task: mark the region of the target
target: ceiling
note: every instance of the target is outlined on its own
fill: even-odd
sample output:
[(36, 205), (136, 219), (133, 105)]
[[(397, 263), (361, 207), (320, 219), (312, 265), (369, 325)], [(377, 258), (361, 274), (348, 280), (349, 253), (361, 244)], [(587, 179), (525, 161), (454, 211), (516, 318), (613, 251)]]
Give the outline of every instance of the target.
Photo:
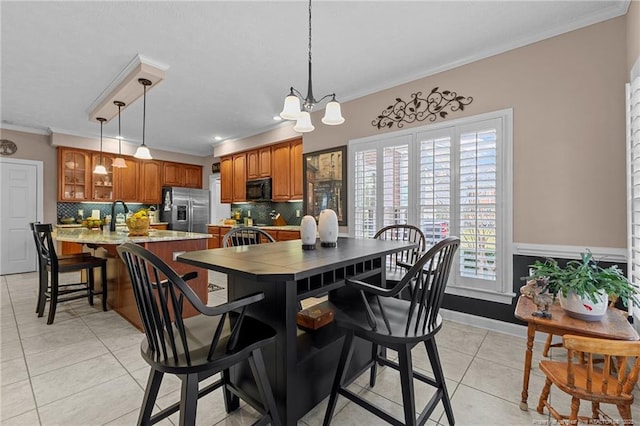
[[(3, 128), (31, 131), (47, 131), (95, 138), (99, 137), (99, 126), (88, 119), (88, 109), (137, 54), (168, 67), (164, 80), (148, 92), (145, 142), (150, 148), (203, 156), (213, 155), (214, 135), (229, 140), (257, 134), (278, 125), (272, 118), (279, 113), (290, 85), (307, 94), (308, 5), (306, 1), (130, 1), (38, 2), (1, 0), (1, 116)], [(626, 14), (630, 0), (585, 1), (313, 1), (313, 89), (316, 99), (333, 91), (342, 102), (601, 21)], [(142, 139), (142, 100), (138, 100), (122, 111), (122, 134), (128, 142), (139, 144)], [(105, 124), (105, 137), (117, 136), (117, 119)]]

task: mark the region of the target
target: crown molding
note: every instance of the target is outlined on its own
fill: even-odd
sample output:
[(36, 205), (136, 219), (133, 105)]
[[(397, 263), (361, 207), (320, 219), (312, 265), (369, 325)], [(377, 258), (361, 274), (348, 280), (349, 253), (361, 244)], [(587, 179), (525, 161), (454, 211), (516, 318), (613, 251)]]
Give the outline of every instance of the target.
[(0, 125), (0, 130), (5, 130), (18, 131), (28, 133), (43, 135), (49, 136), (53, 133), (50, 128), (47, 129), (11, 124), (3, 122)]

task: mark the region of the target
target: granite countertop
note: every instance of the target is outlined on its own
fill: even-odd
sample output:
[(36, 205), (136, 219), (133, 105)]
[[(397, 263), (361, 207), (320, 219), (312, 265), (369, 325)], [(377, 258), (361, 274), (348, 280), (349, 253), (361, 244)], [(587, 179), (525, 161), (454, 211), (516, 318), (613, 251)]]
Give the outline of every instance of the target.
[(128, 231), (104, 232), (100, 230), (89, 230), (85, 228), (58, 228), (53, 231), (52, 236), (55, 240), (60, 241), (71, 242), (83, 244), (111, 244), (118, 245), (127, 242), (139, 243), (169, 241), (200, 239), (210, 238), (211, 234), (193, 233), (188, 232), (159, 230), (149, 229), (149, 236), (128, 236)]
[[(256, 227), (267, 230), (276, 230), (295, 231), (299, 231), (301, 226), (297, 225), (286, 225), (282, 226), (262, 225), (253, 225)], [(246, 225), (240, 224), (235, 225), (231, 225), (216, 223), (217, 224), (211, 223), (213, 224), (207, 224), (207, 226), (226, 227), (230, 228), (235, 227), (243, 227)]]
[[(81, 224), (75, 223), (73, 224), (57, 224), (53, 226), (56, 228), (81, 228), (82, 226)], [(150, 224), (150, 226), (157, 225), (168, 225), (168, 222), (155, 222)], [(126, 227), (126, 224), (119, 224), (116, 226), (121, 227)]]

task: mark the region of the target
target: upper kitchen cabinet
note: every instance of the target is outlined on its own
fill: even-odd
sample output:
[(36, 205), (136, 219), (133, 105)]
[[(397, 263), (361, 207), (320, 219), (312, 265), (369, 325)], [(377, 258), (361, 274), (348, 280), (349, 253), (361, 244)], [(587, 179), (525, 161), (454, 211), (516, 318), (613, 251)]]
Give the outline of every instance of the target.
[(246, 153), (241, 153), (228, 156), (222, 157), (220, 163), (221, 193), (220, 197), (222, 203), (229, 203), (246, 201), (246, 164), (247, 158)]
[(272, 147), (272, 197), (273, 201), (281, 201), (298, 200), (303, 198), (302, 154), (302, 139), (297, 139), (276, 145)]
[(303, 146), (302, 139), (297, 139), (299, 140), (292, 141), (290, 147), (290, 164), (291, 168), (290, 177), (291, 180), (290, 187), (291, 192), (290, 197), (291, 200), (303, 200)]
[(165, 186), (179, 186), (179, 187), (184, 185), (184, 170), (181, 164), (170, 162), (163, 162), (163, 170), (162, 177), (163, 175), (162, 185)]
[(290, 142), (285, 142), (272, 147), (272, 201), (288, 201), (290, 198)]
[(170, 162), (163, 162), (162, 177), (163, 175), (162, 184), (164, 186), (170, 186), (187, 187), (201, 189), (202, 187), (202, 166)]
[(246, 201), (246, 155), (243, 153), (233, 155), (233, 202), (239, 202)]
[[(101, 153), (92, 153), (92, 160), (91, 173), (92, 177), (91, 182), (92, 187), (91, 189), (92, 199), (96, 201), (114, 201), (114, 180), (112, 162), (113, 164), (114, 156), (110, 154)], [(93, 171), (100, 161), (107, 171), (107, 175), (95, 174)]]
[(271, 176), (271, 147), (265, 147), (247, 152), (247, 179), (255, 179), (269, 177)]
[(195, 165), (183, 164), (183, 166), (185, 173), (185, 177), (184, 186), (186, 187), (199, 189), (203, 189), (202, 181), (203, 177), (203, 173), (202, 166)]
[(140, 202), (140, 196), (139, 189), (141, 185), (140, 182), (141, 175), (140, 170), (141, 169), (140, 165), (141, 161), (133, 158), (127, 158), (126, 160), (127, 168), (116, 168), (114, 171), (114, 188), (115, 200), (121, 200), (127, 202)]
[(58, 187), (59, 191), (58, 198), (61, 201), (77, 202), (90, 200), (92, 196), (91, 189), (91, 155), (85, 151), (74, 149), (58, 148), (58, 168), (59, 172)]
[(233, 200), (233, 184), (234, 180), (233, 165), (233, 159), (232, 155), (227, 157), (222, 157), (220, 163), (220, 176), (221, 180), (220, 191), (220, 199), (221, 203), (231, 203)]
[(139, 192), (140, 202), (148, 204), (160, 204), (162, 201), (162, 186), (161, 184), (162, 180), (163, 162), (154, 160), (145, 160), (140, 162), (140, 183)]

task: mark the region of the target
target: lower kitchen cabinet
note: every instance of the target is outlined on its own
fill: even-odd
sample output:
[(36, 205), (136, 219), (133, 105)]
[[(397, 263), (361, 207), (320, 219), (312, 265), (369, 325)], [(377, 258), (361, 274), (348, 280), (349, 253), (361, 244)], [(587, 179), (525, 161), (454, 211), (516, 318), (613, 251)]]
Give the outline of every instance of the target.
[(274, 234), (277, 234), (273, 237), (278, 241), (284, 241), (300, 239), (300, 233), (301, 232), (297, 231), (279, 230)]
[(149, 225), (151, 229), (162, 230), (167, 230), (168, 228), (168, 224), (151, 224)]

